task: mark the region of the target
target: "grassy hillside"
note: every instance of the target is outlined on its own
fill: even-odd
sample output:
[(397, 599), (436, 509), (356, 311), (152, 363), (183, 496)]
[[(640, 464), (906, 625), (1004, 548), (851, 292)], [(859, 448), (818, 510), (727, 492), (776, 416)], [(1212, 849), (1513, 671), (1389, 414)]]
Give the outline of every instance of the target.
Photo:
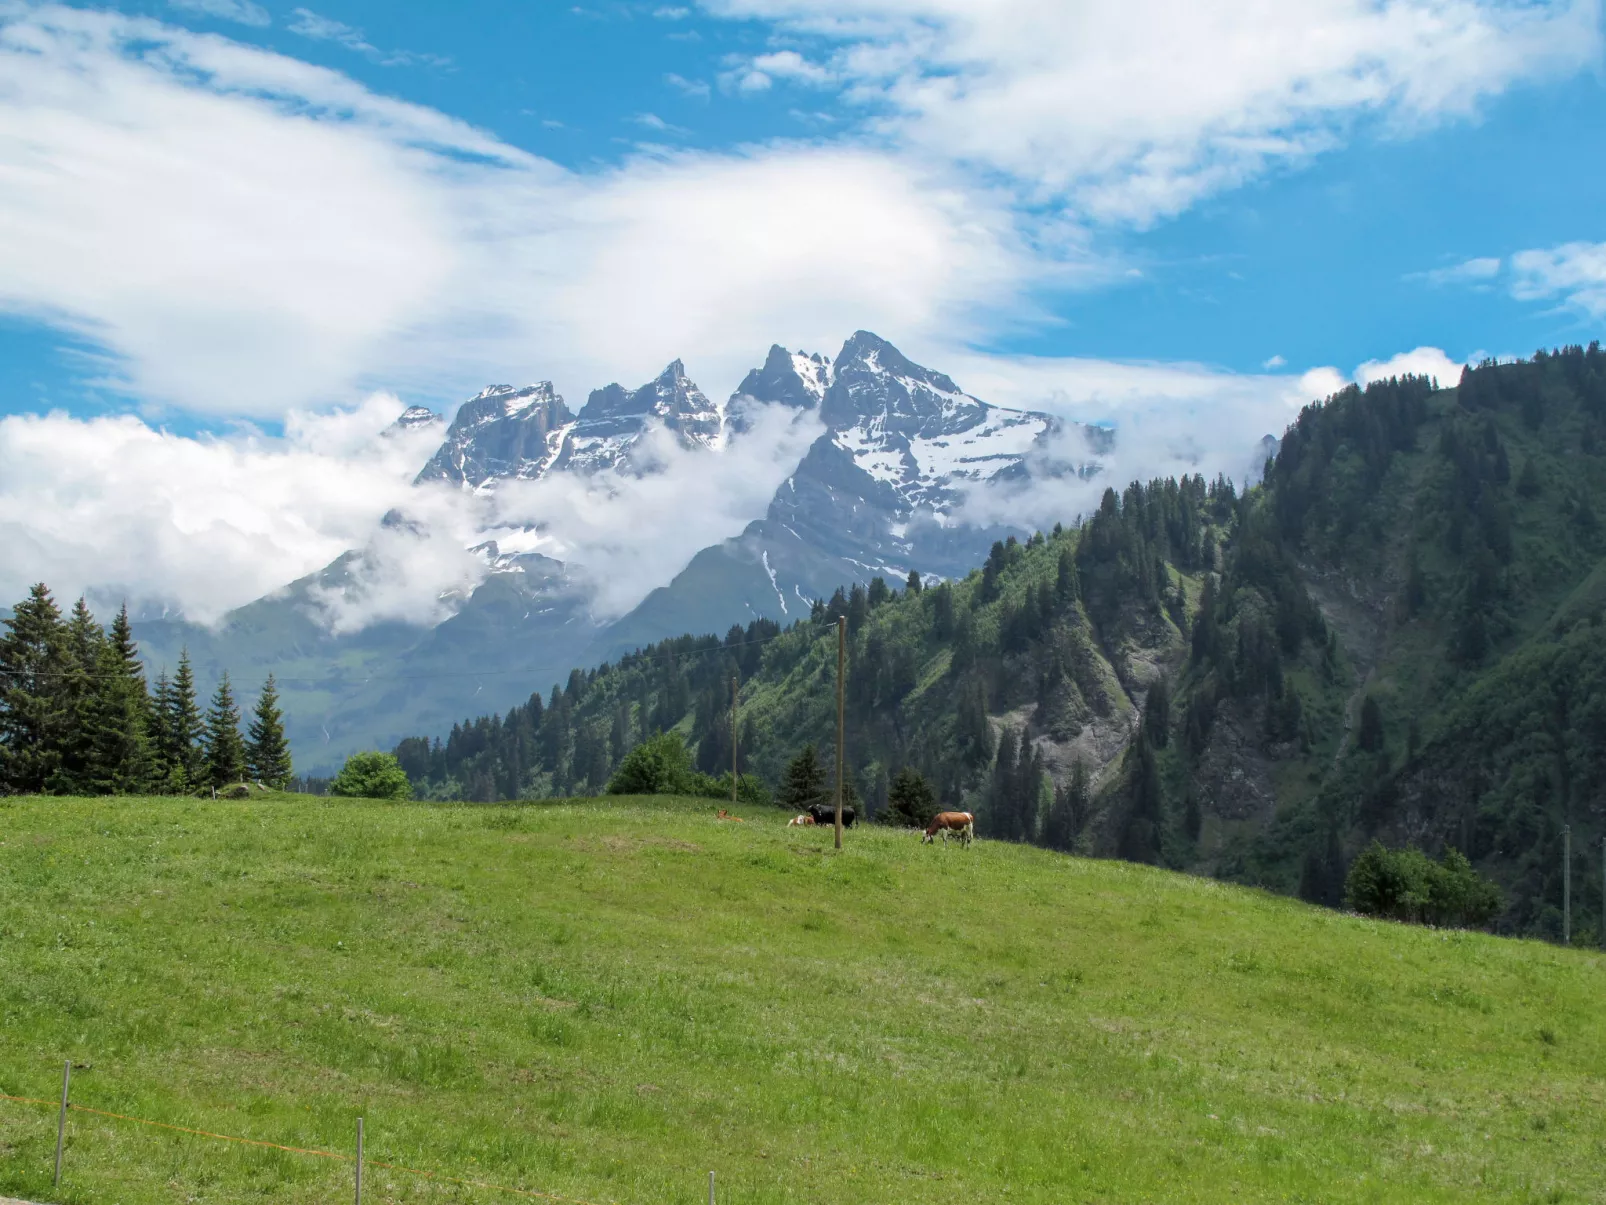
[[(825, 832), (786, 830), (772, 813), (724, 824), (702, 803), (650, 800), (454, 808), (281, 798), (262, 801), (0, 799), (0, 1092), (49, 1098), (70, 1055), (77, 1101), (104, 1109), (299, 1146), (349, 1149), (355, 1115), (366, 1116), (370, 1157), (598, 1201), (698, 1201), (714, 1167), (726, 1201), (1606, 1201), (1599, 1170), (1606, 1147), (1606, 960), (1593, 952), (1363, 921), (1251, 890), (1122, 863), (1071, 858), (1026, 846), (921, 847), (911, 833), (856, 829), (836, 856)], [(74, 1114), (62, 1200), (84, 1202), (343, 1200), (349, 1168)], [(0, 1101), (0, 1191), (48, 1201), (53, 1111)], [(367, 1184), (374, 1200), (496, 1200), (374, 1169)]]

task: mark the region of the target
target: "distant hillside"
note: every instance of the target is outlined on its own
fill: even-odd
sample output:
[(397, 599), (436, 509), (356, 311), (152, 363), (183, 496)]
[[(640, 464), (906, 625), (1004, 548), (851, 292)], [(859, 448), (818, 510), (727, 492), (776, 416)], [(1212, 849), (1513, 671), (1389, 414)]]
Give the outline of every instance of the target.
[(931, 777), (945, 802), (978, 811), (983, 832), (1199, 871), (1336, 903), (1348, 860), (1370, 838), (1461, 848), (1508, 890), (1504, 930), (1560, 936), (1561, 826), (1573, 826), (1575, 931), (1588, 938), (1600, 909), (1598, 847), (1606, 826), (1606, 652), (1597, 636), (1606, 593), (1600, 514), (1606, 513), (1606, 356), (1594, 345), (1471, 370), (1453, 390), (1410, 378), (1350, 389), (1306, 410), (1283, 438), (1267, 481), (1241, 498), (1227, 482), (1164, 481), (1112, 491), (1082, 527), (997, 545), (984, 568), (935, 588), (855, 587), (784, 631), (764, 620), (719, 637), (680, 637), (586, 673), (508, 713), (460, 726), (436, 746), (415, 738), (398, 749), (421, 791), (486, 799), (597, 790), (628, 747), (657, 728), (682, 730), (710, 771), (729, 764), (729, 680), (740, 675), (744, 766), (774, 780), (802, 743), (834, 746), (834, 618), (846, 613), (851, 634), (847, 754), (859, 791), (874, 808), (905, 764)]

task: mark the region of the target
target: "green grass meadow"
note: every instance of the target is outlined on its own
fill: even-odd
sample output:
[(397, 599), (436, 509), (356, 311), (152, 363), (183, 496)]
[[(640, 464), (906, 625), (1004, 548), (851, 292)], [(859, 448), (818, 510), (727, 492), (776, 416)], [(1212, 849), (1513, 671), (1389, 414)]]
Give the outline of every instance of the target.
[[(788, 829), (777, 812), (721, 823), (709, 801), (619, 800), (490, 807), (402, 805), (280, 796), (231, 804), (171, 799), (0, 799), (0, 1093), (51, 1099), (71, 1057), (74, 1101), (96, 1108), (288, 1145), (349, 1152), (362, 1115), (369, 1158), (598, 1203), (703, 1202), (715, 1168), (722, 1202), (1606, 1202), (1606, 959), (1596, 952), (1372, 922), (1197, 878), (995, 843), (927, 847), (913, 833), (854, 829), (836, 854), (828, 831)], [(56, 1110), (0, 1100), (0, 1196), (100, 1204), (350, 1201), (351, 1165), (71, 1114), (62, 1189), (50, 1188)], [(517, 1197), (370, 1167), (365, 1202), (497, 1202)]]

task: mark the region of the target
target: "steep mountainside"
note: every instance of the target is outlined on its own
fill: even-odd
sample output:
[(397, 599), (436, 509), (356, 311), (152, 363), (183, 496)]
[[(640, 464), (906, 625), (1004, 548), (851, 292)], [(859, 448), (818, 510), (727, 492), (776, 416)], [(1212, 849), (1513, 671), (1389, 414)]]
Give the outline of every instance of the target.
[(1336, 903), (1348, 861), (1369, 839), (1460, 848), (1507, 889), (1503, 929), (1559, 937), (1563, 825), (1572, 826), (1574, 934), (1588, 940), (1601, 910), (1599, 848), (1606, 831), (1606, 568), (1600, 516), (1606, 504), (1606, 357), (1596, 345), (1468, 371), (1454, 390), (1411, 377), (1348, 390), (1306, 410), (1282, 440), (1265, 484), (1240, 497), (1226, 482), (1160, 482), (1113, 492), (1081, 528), (996, 545), (981, 570), (933, 588), (854, 587), (784, 630), (761, 620), (719, 638), (680, 637), (586, 673), (508, 713), (455, 728), (445, 742), (407, 741), (399, 751), (421, 789), (486, 798), (597, 788), (626, 749), (654, 729), (678, 728), (695, 744), (699, 766), (716, 771), (730, 761), (729, 682), (740, 677), (743, 764), (773, 780), (804, 742), (834, 743), (835, 616), (849, 619), (848, 758), (860, 794), (880, 806), (891, 775), (909, 764), (935, 781), (943, 802), (976, 810), (986, 833), (1171, 865)]

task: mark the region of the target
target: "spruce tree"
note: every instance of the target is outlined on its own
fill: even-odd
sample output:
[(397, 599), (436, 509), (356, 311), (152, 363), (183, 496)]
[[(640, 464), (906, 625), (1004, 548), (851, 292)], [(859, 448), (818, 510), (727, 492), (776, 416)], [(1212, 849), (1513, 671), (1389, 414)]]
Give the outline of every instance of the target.
[(151, 689), (148, 734), (151, 752), (151, 789), (157, 793), (171, 793), (173, 786), (173, 766), (168, 753), (171, 744), (167, 729), (169, 716), (172, 709), (172, 683), (165, 669), (160, 671)]
[(93, 734), (90, 785), (98, 794), (134, 793), (149, 787), (152, 765), (149, 737), (149, 698), (125, 603), (101, 644), (92, 710)]
[(924, 828), (938, 811), (938, 801), (932, 786), (920, 772), (910, 767), (904, 767), (890, 782), (887, 793), (887, 808), (884, 817), (889, 823)]
[(215, 789), (242, 780), (245, 769), (245, 752), (239, 729), (240, 714), (234, 699), (228, 673), (224, 671), (206, 716), (204, 781)]
[(59, 761), (47, 785), (52, 792), (64, 794), (96, 793), (96, 741), (100, 721), (102, 657), (106, 635), (88, 609), (85, 597), (79, 596), (66, 623), (64, 643), (59, 661), (57, 687), (65, 719), (65, 729), (62, 735)]
[(168, 766), (171, 789), (180, 792), (192, 790), (206, 780), (203, 740), (203, 722), (196, 696), (193, 671), (186, 648), (182, 652), (170, 689), (167, 707), (162, 725), (163, 741), (163, 759)]
[(810, 742), (789, 764), (778, 794), (778, 802), (789, 808), (805, 809), (813, 804), (825, 802), (828, 797), (826, 774), (820, 763), (816, 747)]
[(68, 722), (62, 697), (60, 673), (67, 633), (58, 608), (47, 587), (42, 583), (33, 586), (27, 598), (17, 604), (11, 617), (4, 621), (5, 633), (0, 638), (0, 788), (17, 793), (39, 793), (59, 767), (62, 742)]
[(246, 760), (251, 776), (265, 785), (277, 789), (285, 789), (293, 773), (291, 751), (284, 732), (282, 712), (279, 708), (275, 677), (270, 673), (261, 690), (249, 728)]

